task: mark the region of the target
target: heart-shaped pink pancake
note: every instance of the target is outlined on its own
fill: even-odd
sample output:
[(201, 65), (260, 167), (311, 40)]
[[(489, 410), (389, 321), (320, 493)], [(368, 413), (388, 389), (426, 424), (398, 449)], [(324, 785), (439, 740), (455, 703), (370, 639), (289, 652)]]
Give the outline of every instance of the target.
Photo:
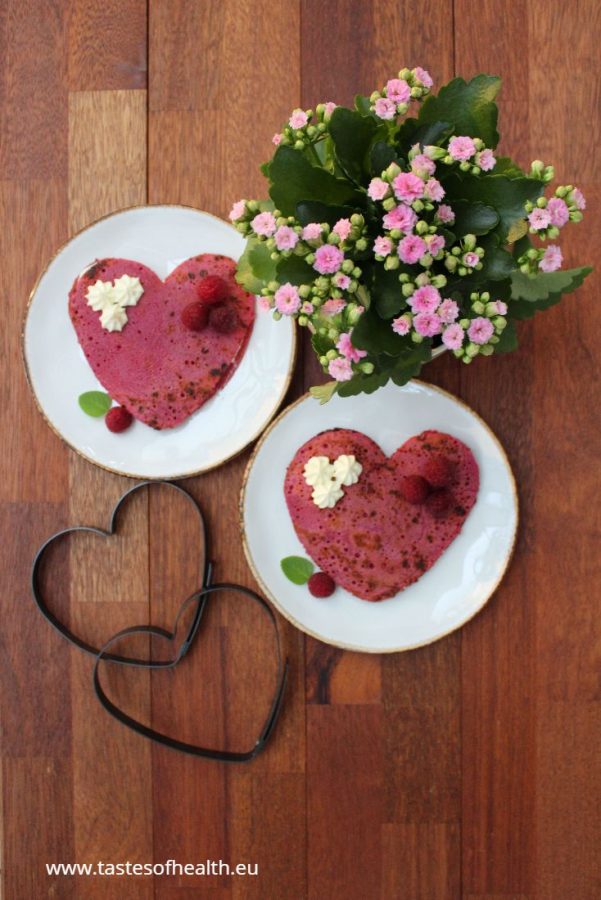
[[(100, 260), (76, 280), (69, 294), (70, 317), (89, 364), (109, 395), (138, 419), (156, 429), (170, 428), (180, 424), (212, 397), (232, 375), (243, 354), (251, 334), (255, 316), (255, 298), (240, 287), (234, 279), (236, 261), (220, 255), (204, 254), (189, 259), (177, 267), (164, 282), (150, 269), (138, 262), (114, 258)], [(197, 285), (205, 275), (217, 275), (228, 283), (230, 296), (225, 302), (236, 310), (237, 326), (228, 334), (219, 333), (210, 326), (199, 332), (188, 330), (180, 319), (184, 307), (197, 299)], [(144, 291), (137, 305), (126, 308), (128, 319), (122, 331), (109, 332), (101, 327), (100, 314), (87, 305), (86, 290), (97, 280), (112, 281), (124, 274), (139, 278)]]
[[(409, 439), (388, 458), (368, 436), (353, 430), (335, 429), (318, 434), (299, 449), (288, 468), (285, 480), (285, 497), (296, 533), (312, 560), (341, 587), (364, 600), (377, 601), (391, 597), (419, 579), (436, 561), (457, 536), (476, 500), (479, 486), (479, 469), (471, 450), (460, 441), (447, 434), (431, 430)], [(358, 483), (343, 488), (344, 495), (332, 509), (319, 509), (312, 500), (312, 488), (304, 481), (303, 468), (312, 456), (327, 456), (332, 463), (341, 454), (354, 455), (363, 468)], [(438, 518), (431, 512), (427, 504), (415, 505), (404, 499), (399, 487), (403, 476), (422, 474), (424, 465), (430, 458), (444, 456), (454, 465), (450, 489), (454, 501), (445, 516)]]

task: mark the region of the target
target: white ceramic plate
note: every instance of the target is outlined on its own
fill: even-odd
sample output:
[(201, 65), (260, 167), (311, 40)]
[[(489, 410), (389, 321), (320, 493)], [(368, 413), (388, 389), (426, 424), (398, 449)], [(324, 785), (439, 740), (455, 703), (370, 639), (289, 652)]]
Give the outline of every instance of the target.
[[(372, 396), (363, 395), (345, 399), (335, 397), (322, 407), (308, 394), (283, 412), (264, 435), (249, 462), (241, 496), (242, 529), (247, 559), (262, 588), (285, 617), (302, 630), (327, 643), (362, 652), (395, 652), (425, 645), (459, 628), (480, 610), (499, 584), (511, 556), (517, 527), (518, 503), (513, 475), (503, 449), (492, 432), (474, 412), (447, 392), (415, 380), (402, 388), (390, 385)], [(286, 507), (283, 488), (286, 469), (299, 447), (319, 432), (336, 427), (357, 429), (372, 437), (388, 455), (410, 437), (430, 428), (449, 433), (471, 447), (480, 468), (481, 483), (477, 500), (459, 536), (434, 565), (420, 580), (390, 599), (376, 603), (364, 602), (339, 587), (327, 601), (313, 598), (306, 587), (294, 586), (282, 573), (279, 560), (290, 555), (308, 556), (295, 532)]]
[(244, 248), (244, 239), (232, 226), (209, 214), (188, 207), (172, 206), (135, 207), (103, 218), (76, 235), (55, 256), (41, 276), (32, 294), (24, 329), (24, 356), (29, 380), (39, 406), (50, 425), (75, 450), (95, 464), (121, 474), (138, 477), (173, 479), (206, 471), (234, 456), (259, 435), (280, 405), (290, 381), (295, 355), (294, 325), (292, 321), (274, 322), (269, 314), (258, 311), (253, 331), (242, 361), (225, 387), (181, 426), (158, 432), (137, 421), (123, 434), (112, 434), (101, 419), (90, 418), (79, 409), (78, 397), (83, 391), (102, 389), (83, 354), (68, 315), (68, 293), (75, 278), (97, 258), (115, 256), (140, 261), (164, 278), (183, 260), (200, 253), (219, 253), (238, 259)]

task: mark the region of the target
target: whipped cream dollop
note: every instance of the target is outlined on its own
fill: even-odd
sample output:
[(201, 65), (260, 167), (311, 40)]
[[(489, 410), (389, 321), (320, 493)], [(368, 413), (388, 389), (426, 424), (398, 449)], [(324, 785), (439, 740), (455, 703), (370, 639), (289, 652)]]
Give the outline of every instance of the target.
[(124, 274), (113, 282), (98, 280), (93, 284), (89, 286), (86, 292), (86, 302), (93, 310), (100, 313), (100, 325), (109, 332), (121, 331), (128, 321), (126, 307), (136, 306), (144, 292), (140, 279)]
[(363, 468), (354, 455), (341, 454), (332, 464), (327, 456), (314, 456), (307, 461), (303, 469), (303, 474), (306, 484), (313, 487), (312, 500), (320, 509), (333, 508), (344, 495), (343, 486), (350, 486), (357, 483)]

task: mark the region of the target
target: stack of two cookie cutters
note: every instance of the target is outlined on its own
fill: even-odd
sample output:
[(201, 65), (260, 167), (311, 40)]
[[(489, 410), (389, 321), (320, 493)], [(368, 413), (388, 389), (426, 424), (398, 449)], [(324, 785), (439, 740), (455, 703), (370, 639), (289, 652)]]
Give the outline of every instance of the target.
[[(208, 537), (204, 517), (199, 503), (182, 487), (169, 481), (143, 481), (133, 486), (122, 495), (113, 509), (107, 530), (91, 526), (76, 526), (56, 532), (40, 546), (33, 561), (31, 572), (31, 588), (36, 605), (46, 620), (71, 644), (94, 657), (93, 680), (94, 691), (103, 708), (117, 720), (137, 733), (159, 744), (194, 756), (227, 762), (248, 762), (262, 752), (274, 730), (282, 705), (289, 665), (288, 660), (283, 658), (276, 619), (271, 608), (260, 595), (241, 585), (212, 582), (213, 566), (207, 556)], [(129, 497), (144, 488), (154, 488), (158, 486), (168, 487), (186, 498), (198, 516), (202, 532), (201, 548), (205, 562), (202, 585), (183, 602), (177, 614), (173, 631), (150, 625), (139, 625), (122, 629), (111, 637), (98, 649), (76, 635), (51, 611), (46, 602), (40, 576), (41, 564), (47, 550), (55, 542), (73, 533), (86, 532), (106, 537), (116, 534), (119, 511)], [(268, 715), (253, 746), (244, 752), (214, 749), (184, 742), (156, 730), (134, 719), (113, 703), (106, 694), (101, 684), (100, 671), (101, 662), (154, 670), (175, 669), (194, 645), (209, 599), (220, 592), (234, 593), (256, 602), (267, 615), (275, 632), (277, 668), (275, 688)], [(177, 634), (178, 626), (183, 616), (192, 607), (194, 612), (186, 635), (172, 659), (157, 661), (121, 655), (111, 652), (113, 646), (127, 636), (140, 635), (154, 636), (173, 641)]]

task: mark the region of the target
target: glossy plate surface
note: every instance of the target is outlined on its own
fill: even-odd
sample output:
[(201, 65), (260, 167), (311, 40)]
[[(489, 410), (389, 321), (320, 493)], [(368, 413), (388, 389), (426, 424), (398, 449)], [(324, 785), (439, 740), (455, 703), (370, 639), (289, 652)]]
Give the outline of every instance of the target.
[[(342, 399), (335, 397), (322, 407), (308, 395), (284, 411), (262, 437), (249, 463), (241, 496), (241, 522), (248, 561), (263, 589), (284, 616), (302, 630), (327, 643), (362, 652), (392, 652), (410, 649), (432, 642), (462, 626), (482, 608), (500, 582), (511, 557), (518, 521), (518, 501), (513, 475), (503, 449), (490, 429), (474, 412), (450, 394), (417, 380), (401, 388), (390, 385), (373, 395)], [(282, 573), (279, 560), (290, 555), (307, 555), (296, 535), (286, 507), (283, 488), (286, 469), (299, 447), (318, 432), (337, 427), (357, 429), (374, 439), (388, 455), (410, 437), (431, 428), (453, 435), (471, 448), (480, 468), (481, 485), (476, 503), (459, 536), (420, 580), (392, 598), (378, 603), (364, 602), (338, 587), (334, 595), (326, 600), (312, 598), (307, 588), (293, 585)]]
[(75, 278), (97, 258), (113, 256), (141, 261), (164, 279), (181, 261), (200, 253), (219, 253), (238, 259), (244, 248), (244, 239), (231, 225), (211, 215), (185, 206), (149, 206), (124, 210), (97, 221), (70, 240), (50, 262), (33, 291), (24, 328), (23, 349), (29, 380), (38, 404), (47, 421), (66, 442), (89, 461), (117, 473), (136, 477), (173, 479), (202, 472), (224, 463), (257, 437), (275, 413), (287, 389), (294, 364), (295, 338), (293, 321), (274, 322), (269, 314), (257, 310), (255, 325), (243, 359), (228, 384), (180, 427), (158, 432), (136, 420), (124, 434), (111, 434), (101, 419), (90, 418), (79, 409), (78, 396), (85, 391), (102, 388), (84, 357), (68, 315), (68, 293)]

